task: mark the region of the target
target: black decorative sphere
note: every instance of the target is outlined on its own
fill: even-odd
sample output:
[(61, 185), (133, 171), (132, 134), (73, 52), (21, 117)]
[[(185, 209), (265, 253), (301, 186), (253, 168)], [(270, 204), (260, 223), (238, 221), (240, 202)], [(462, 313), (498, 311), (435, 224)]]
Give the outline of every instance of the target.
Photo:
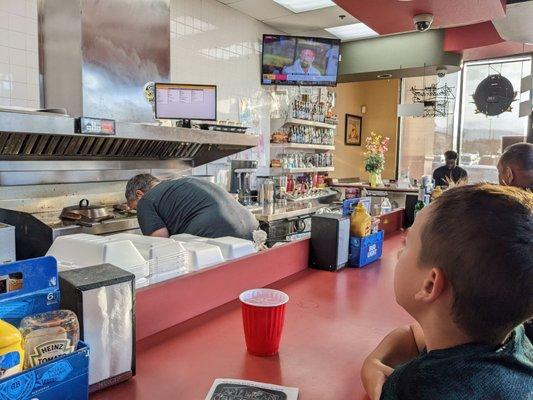
[(482, 113), (488, 116), (495, 116), (507, 111), (515, 97), (514, 89), (512, 83), (506, 78), (498, 74), (490, 75), (479, 84), (473, 96), (477, 109)]

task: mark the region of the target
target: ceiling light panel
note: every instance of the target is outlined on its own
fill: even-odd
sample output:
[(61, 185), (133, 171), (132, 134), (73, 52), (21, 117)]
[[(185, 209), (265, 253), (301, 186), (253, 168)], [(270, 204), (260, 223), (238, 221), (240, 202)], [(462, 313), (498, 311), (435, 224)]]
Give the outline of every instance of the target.
[(354, 24), (346, 25), (328, 28), (325, 28), (325, 30), (342, 40), (351, 40), (367, 38), (372, 37), (379, 36), (379, 34), (373, 30), (363, 23), (356, 23)]
[(336, 5), (333, 1), (329, 0), (274, 0), (275, 2), (288, 9), (295, 13), (299, 13), (328, 7)]

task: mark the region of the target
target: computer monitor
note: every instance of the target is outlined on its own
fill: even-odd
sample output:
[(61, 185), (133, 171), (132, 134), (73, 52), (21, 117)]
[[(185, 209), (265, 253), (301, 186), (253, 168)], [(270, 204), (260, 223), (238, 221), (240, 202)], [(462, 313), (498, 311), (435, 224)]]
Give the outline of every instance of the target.
[(155, 115), (156, 119), (181, 119), (190, 123), (190, 120), (208, 120), (212, 121), (217, 119), (217, 85), (211, 85), (181, 84), (169, 83), (155, 83)]

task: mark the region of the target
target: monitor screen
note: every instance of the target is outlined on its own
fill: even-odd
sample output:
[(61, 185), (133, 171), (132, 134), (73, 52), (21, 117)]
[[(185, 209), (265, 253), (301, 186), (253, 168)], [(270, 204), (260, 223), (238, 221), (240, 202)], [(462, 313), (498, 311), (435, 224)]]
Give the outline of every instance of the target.
[(339, 39), (301, 37), (277, 35), (263, 35), (262, 69), (262, 84), (295, 85), (334, 86), (337, 82), (337, 76), (339, 57), (340, 43)]
[(217, 120), (217, 87), (214, 85), (199, 85), (185, 84), (163, 83), (155, 83), (155, 113), (156, 119), (172, 119)]

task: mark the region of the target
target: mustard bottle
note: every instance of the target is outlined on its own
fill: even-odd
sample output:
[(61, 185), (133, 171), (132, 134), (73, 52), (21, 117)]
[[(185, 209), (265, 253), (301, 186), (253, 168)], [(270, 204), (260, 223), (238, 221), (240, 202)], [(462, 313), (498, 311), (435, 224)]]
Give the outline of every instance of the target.
[(22, 369), (24, 358), (24, 353), (22, 345), (22, 336), (19, 330), (12, 325), (0, 319), (0, 379), (10, 376), (22, 371)]
[(431, 195), (432, 200), (434, 200), (441, 196), (443, 192), (442, 188), (439, 186), (437, 186), (433, 191)]
[(363, 237), (369, 235), (371, 232), (371, 217), (362, 203), (360, 201), (357, 205), (351, 215), (350, 220), (350, 233), (352, 236)]

